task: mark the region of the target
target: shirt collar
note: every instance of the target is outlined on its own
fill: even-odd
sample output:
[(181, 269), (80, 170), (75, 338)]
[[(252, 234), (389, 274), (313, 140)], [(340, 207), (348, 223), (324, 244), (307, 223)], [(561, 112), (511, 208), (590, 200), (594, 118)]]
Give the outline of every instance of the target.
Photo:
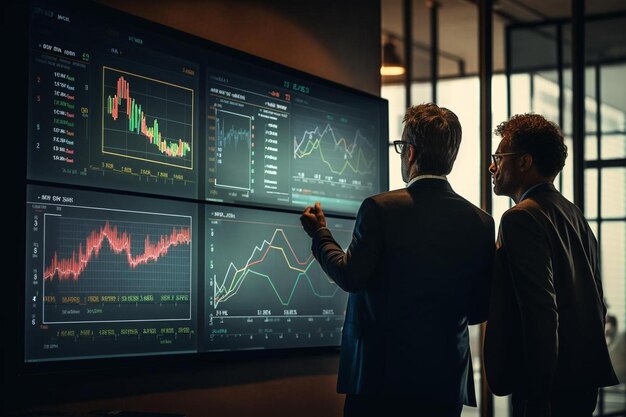
[(411, 179), (406, 185), (407, 188), (411, 186), (411, 185), (419, 180), (426, 179), (437, 179), (447, 181), (447, 177), (444, 175), (437, 175), (426, 174), (422, 175), (419, 175)]

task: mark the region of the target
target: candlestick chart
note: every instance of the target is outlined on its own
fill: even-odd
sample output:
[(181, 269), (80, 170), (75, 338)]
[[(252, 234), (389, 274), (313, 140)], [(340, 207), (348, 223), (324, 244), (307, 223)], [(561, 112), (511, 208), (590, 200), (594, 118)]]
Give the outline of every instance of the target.
[(186, 169), (193, 169), (193, 90), (185, 87), (120, 70), (103, 67), (103, 107), (102, 152), (108, 154)]
[(46, 35), (42, 34), (31, 43), (31, 69), (29, 88), (29, 107), (29, 124), (28, 177), (34, 179), (107, 188), (197, 198), (198, 153), (197, 148), (198, 120), (199, 116), (196, 93), (199, 83), (196, 64), (171, 56), (153, 55), (147, 51), (138, 56), (128, 58), (115, 47), (109, 49), (94, 62), (95, 51), (82, 53), (82, 65), (57, 65), (58, 51), (75, 50), (78, 46), (71, 40), (81, 36), (63, 36), (64, 40), (55, 48), (44, 40)]

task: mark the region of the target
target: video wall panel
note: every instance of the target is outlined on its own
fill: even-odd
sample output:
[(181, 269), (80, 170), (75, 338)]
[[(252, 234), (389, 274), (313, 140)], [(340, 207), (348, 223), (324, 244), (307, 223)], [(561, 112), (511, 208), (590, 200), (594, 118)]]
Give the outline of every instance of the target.
[(387, 188), (387, 104), (386, 100), (90, 2), (70, 3), (42, 0), (28, 2), (28, 99), (26, 135), (26, 219), (23, 312), (24, 363), (38, 363), (90, 359), (268, 349), (282, 349), (339, 346), (347, 296), (322, 270), (311, 254), (310, 240), (299, 224), (300, 213), (308, 205), (321, 201), (334, 235), (345, 249), (350, 244), (355, 215), (362, 200)]

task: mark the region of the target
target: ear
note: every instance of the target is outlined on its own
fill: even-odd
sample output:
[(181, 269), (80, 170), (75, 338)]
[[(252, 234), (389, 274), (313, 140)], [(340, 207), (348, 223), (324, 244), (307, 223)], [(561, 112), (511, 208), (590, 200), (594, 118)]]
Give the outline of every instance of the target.
[(521, 156), (518, 160), (518, 164), (521, 172), (527, 172), (531, 170), (533, 165), (533, 158), (531, 154), (526, 153)]
[(415, 146), (409, 145), (407, 145), (408, 149), (408, 158), (409, 166), (413, 165), (416, 159), (417, 154), (416, 151)]

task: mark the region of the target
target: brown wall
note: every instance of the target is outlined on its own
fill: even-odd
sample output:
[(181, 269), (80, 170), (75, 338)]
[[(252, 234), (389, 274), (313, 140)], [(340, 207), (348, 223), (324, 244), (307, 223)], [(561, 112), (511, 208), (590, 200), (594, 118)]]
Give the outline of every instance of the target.
[[(47, 395), (35, 405), (27, 399), (17, 401), (25, 408), (44, 408), (48, 410), (83, 412), (99, 409), (117, 409), (180, 413), (189, 417), (212, 416), (341, 416), (343, 396), (335, 393), (338, 356), (336, 350), (327, 353), (285, 354), (208, 362), (190, 369), (160, 370), (159, 358), (154, 359), (154, 372), (144, 369), (138, 373), (130, 369), (86, 381), (70, 376), (51, 381), (43, 380), (27, 391), (20, 389), (20, 396), (35, 398), (44, 391)], [(255, 0), (174, 1), (154, 0), (100, 0), (105, 4), (237, 49), (377, 95), (380, 89), (380, 2), (376, 0)]]
[[(254, 356), (247, 359), (227, 359), (214, 363), (173, 371), (171, 365), (162, 365), (157, 357), (154, 361), (152, 370), (143, 368), (139, 371), (131, 367), (103, 373), (101, 377), (94, 377), (91, 372), (86, 375), (62, 375), (21, 389), (22, 410), (67, 413), (73, 417), (88, 416), (91, 410), (122, 410), (180, 414), (191, 417), (294, 416), (303, 417), (342, 416), (343, 396), (335, 393), (337, 361), (337, 353), (275, 355), (270, 357)], [(28, 406), (29, 400), (37, 402), (36, 406)]]
[(377, 95), (380, 91), (380, 0), (319, 0), (315, 1), (293, 0), (131, 0), (99, 0), (104, 4), (213, 41)]

